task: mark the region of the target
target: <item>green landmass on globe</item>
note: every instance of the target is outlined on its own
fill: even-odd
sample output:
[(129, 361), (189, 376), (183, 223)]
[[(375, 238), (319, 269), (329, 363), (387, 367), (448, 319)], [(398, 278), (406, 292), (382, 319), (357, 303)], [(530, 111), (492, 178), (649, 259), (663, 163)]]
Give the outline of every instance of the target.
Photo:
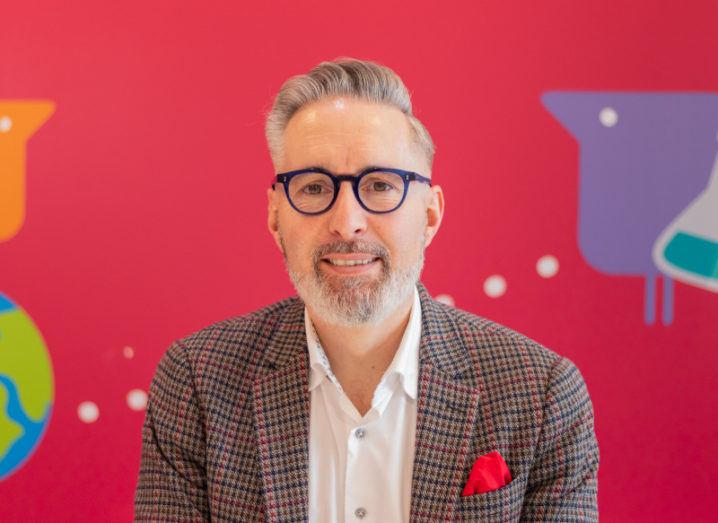
[(29, 315), (6, 296), (0, 292), (0, 481), (6, 478), (20, 467), (29, 457), (36, 448), (47, 426), (52, 407), (54, 386), (51, 364), (44, 340)]

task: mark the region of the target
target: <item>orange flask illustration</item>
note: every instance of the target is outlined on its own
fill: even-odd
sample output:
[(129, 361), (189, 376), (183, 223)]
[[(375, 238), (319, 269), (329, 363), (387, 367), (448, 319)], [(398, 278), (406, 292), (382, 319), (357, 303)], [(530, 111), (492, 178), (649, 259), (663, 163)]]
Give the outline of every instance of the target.
[(6, 241), (16, 235), (24, 222), (26, 197), (25, 193), (26, 177), (26, 145), (29, 138), (38, 130), (54, 111), (55, 107), (52, 102), (43, 100), (33, 101), (11, 101), (5, 100), (0, 102), (0, 241)]

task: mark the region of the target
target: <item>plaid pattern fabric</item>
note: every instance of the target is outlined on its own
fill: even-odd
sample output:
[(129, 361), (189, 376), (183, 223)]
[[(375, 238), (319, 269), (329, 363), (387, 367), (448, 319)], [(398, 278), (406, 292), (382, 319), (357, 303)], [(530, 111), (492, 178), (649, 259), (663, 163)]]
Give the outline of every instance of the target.
[[(418, 284), (422, 309), (415, 459), (412, 483), (411, 522), (462, 521), (597, 521), (598, 448), (594, 433), (592, 408), (582, 376), (571, 362), (508, 328), (433, 300), (423, 285)], [(304, 330), (303, 303), (295, 296), (250, 314), (221, 321), (172, 344), (160, 362), (151, 386), (143, 435), (142, 458), (135, 500), (135, 521), (169, 521), (299, 522), (308, 520), (309, 363)], [(514, 481), (499, 490), (466, 497), (460, 496), (476, 457), (497, 449), (509, 466)]]

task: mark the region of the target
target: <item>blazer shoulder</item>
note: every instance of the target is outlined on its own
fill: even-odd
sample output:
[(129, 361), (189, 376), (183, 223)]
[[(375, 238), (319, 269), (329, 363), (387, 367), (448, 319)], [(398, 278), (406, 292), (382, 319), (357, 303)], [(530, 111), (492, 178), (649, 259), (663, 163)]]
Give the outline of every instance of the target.
[(303, 307), (302, 303), (295, 295), (246, 314), (234, 316), (217, 322), (176, 340), (172, 345), (180, 348), (198, 380), (219, 373), (251, 373), (262, 364), (264, 353), (261, 349), (265, 347), (272, 336), (278, 324), (290, 310), (296, 317), (298, 308)]
[(440, 304), (448, 321), (453, 321), (461, 339), (473, 362), (477, 376), (481, 376), (481, 381), (491, 405), (502, 406), (511, 403), (526, 406), (525, 412), (543, 412), (546, 405), (562, 401), (564, 410), (578, 411), (590, 403), (586, 384), (580, 371), (572, 361), (527, 336), (501, 324), (462, 310)]
[(177, 340), (178, 343), (188, 348), (200, 347), (206, 344), (208, 340), (213, 340), (223, 336), (231, 337), (243, 334), (252, 334), (258, 329), (262, 329), (269, 323), (274, 323), (281, 318), (283, 313), (287, 308), (297, 304), (298, 300), (297, 296), (293, 296), (244, 314), (230, 317), (216, 322), (189, 334)]
[(559, 365), (574, 365), (571, 361), (526, 335), (497, 322), (461, 309), (438, 303), (444, 314), (453, 322), (473, 360), (481, 369), (493, 369), (502, 373), (514, 374), (520, 372), (522, 374), (528, 370), (539, 375), (546, 377)]

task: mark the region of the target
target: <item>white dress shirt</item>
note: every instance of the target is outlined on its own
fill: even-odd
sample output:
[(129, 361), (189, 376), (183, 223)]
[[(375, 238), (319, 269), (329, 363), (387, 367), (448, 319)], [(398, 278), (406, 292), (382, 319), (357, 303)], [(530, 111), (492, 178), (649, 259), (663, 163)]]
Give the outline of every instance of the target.
[(409, 521), (412, 473), (414, 458), (417, 402), (418, 356), (421, 327), (421, 308), (418, 292), (415, 288), (414, 301), (409, 320), (398, 349), (390, 365), (382, 377), (374, 393), (370, 410), (362, 417), (344, 392), (333, 372), (305, 308), (305, 323), (310, 364), (310, 382), (311, 402), (309, 456), (309, 521), (313, 523), (361, 522), (394, 523)]

